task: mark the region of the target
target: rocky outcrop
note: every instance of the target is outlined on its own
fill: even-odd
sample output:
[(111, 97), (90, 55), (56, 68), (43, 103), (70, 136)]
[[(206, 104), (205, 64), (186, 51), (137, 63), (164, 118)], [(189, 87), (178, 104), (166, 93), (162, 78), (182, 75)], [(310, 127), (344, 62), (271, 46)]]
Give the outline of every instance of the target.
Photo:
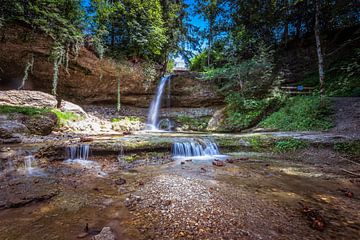
[(209, 121), (208, 123), (207, 130), (210, 131), (222, 131), (223, 129), (223, 123), (225, 119), (225, 115), (226, 109), (224, 106), (224, 108), (217, 110)]
[[(121, 98), (122, 104), (140, 107), (148, 107), (153, 97), (158, 82), (158, 78), (152, 79), (148, 73), (148, 67), (144, 64), (134, 64), (129, 62), (125, 62), (118, 64), (108, 59), (100, 59), (91, 51), (82, 46), (77, 56), (69, 54), (69, 61), (68, 70), (61, 66), (59, 72), (58, 93), (63, 99), (83, 104), (112, 103), (116, 103), (117, 99), (117, 92), (118, 80), (120, 80)], [(51, 59), (51, 52), (52, 40), (41, 33), (31, 31), (27, 28), (16, 26), (10, 26), (2, 28), (2, 37), (0, 41), (0, 90), (16, 89), (21, 85), (27, 63), (34, 57), (34, 63), (31, 71), (29, 71), (29, 77), (25, 84), (25, 89), (33, 90), (37, 90), (50, 93), (52, 88), (53, 70), (53, 62)], [(173, 96), (171, 100), (172, 106), (197, 107), (218, 104), (222, 99), (215, 92), (208, 83), (202, 82), (190, 75), (185, 76), (175, 76), (172, 81), (172, 89)]]
[(199, 74), (188, 72), (182, 72), (174, 75), (171, 79), (171, 103), (177, 107), (201, 107), (216, 106), (223, 105), (223, 99), (220, 95), (216, 93), (214, 86), (205, 81), (201, 79)]

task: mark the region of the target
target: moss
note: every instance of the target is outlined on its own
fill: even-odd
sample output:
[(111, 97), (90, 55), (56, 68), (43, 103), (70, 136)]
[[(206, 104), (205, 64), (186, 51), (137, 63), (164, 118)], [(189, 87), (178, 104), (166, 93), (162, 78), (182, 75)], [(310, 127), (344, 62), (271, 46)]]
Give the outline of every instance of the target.
[(15, 113), (20, 113), (29, 116), (33, 116), (45, 114), (51, 112), (51, 109), (45, 108), (26, 107), (18, 106), (14, 106), (0, 105), (0, 113), (8, 114)]
[(140, 117), (132, 116), (127, 116), (123, 118), (113, 118), (110, 120), (112, 123), (123, 122), (141, 122), (141, 118)]
[(76, 121), (81, 119), (82, 117), (80, 115), (70, 112), (63, 112), (57, 109), (55, 109), (51, 110), (51, 111), (56, 114), (59, 120), (66, 121)]
[(259, 152), (272, 152), (276, 153), (287, 152), (291, 152), (296, 150), (303, 149), (307, 148), (310, 144), (310, 143), (303, 140), (296, 139), (290, 138), (281, 138), (279, 139), (267, 136), (263, 136), (259, 135), (261, 136), (256, 136), (246, 137), (242, 139), (246, 142), (247, 146), (251, 148), (252, 151)]
[(190, 130), (199, 131), (203, 131), (207, 128), (208, 124), (209, 121), (211, 117), (208, 116), (204, 117), (199, 117), (197, 118), (184, 115), (179, 115), (181, 116), (177, 116), (175, 120), (178, 125), (180, 125), (183, 130)]
[(275, 142), (275, 147), (274, 145), (273, 151), (278, 152), (290, 152), (295, 151), (300, 149), (304, 149), (308, 147), (310, 145), (309, 142), (303, 141), (304, 140), (293, 139), (289, 138), (289, 139), (280, 140)]
[(58, 120), (58, 126), (61, 126), (59, 127), (66, 125), (67, 122), (70, 121), (78, 121), (82, 119), (83, 117), (77, 114), (70, 112), (63, 112), (57, 109), (52, 109), (51, 112), (52, 112), (57, 116)]

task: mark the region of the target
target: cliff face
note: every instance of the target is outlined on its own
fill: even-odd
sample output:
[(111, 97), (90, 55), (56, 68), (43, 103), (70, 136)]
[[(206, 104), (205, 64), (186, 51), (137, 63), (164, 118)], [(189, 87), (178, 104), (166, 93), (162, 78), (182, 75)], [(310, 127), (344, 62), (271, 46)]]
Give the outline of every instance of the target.
[[(109, 59), (100, 59), (91, 51), (82, 46), (77, 57), (70, 54), (69, 59), (68, 71), (66, 71), (64, 66), (60, 67), (58, 86), (58, 94), (65, 99), (81, 104), (115, 103), (117, 98), (117, 80), (119, 77), (121, 84), (121, 103), (127, 105), (141, 107), (148, 107), (153, 97), (158, 82), (158, 78), (152, 81), (150, 77), (146, 74), (146, 70), (144, 66), (140, 64), (134, 64), (127, 62), (121, 64), (117, 64)], [(21, 85), (27, 63), (31, 60), (31, 56), (34, 55), (34, 64), (25, 85), (24, 89), (41, 91), (50, 93), (52, 88), (53, 71), (53, 62), (50, 55), (51, 52), (52, 40), (41, 33), (33, 32), (24, 27), (16, 26), (3, 28), (0, 34), (0, 90), (5, 90), (16, 89)], [(172, 80), (172, 92), (171, 105), (177, 107), (198, 107), (222, 104), (222, 98), (217, 95), (211, 86), (196, 79), (194, 75), (190, 74), (174, 76)]]

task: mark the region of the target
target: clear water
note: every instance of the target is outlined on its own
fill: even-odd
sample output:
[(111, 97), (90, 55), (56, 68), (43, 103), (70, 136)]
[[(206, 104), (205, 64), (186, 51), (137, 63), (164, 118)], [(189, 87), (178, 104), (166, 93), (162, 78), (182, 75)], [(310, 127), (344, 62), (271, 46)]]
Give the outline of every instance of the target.
[(63, 162), (66, 164), (73, 165), (77, 165), (92, 170), (99, 176), (106, 176), (107, 174), (101, 170), (101, 167), (97, 162), (89, 160), (90, 148), (90, 146), (86, 144), (78, 146), (69, 146), (67, 147), (67, 151), (68, 159)]

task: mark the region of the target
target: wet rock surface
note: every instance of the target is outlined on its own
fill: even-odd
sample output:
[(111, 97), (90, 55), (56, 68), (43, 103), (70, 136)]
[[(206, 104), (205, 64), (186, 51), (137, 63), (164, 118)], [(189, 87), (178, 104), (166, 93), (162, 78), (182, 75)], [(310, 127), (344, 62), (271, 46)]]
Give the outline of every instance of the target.
[(99, 234), (93, 237), (92, 236), (92, 240), (116, 240), (116, 239), (110, 227), (104, 227)]
[[(356, 164), (340, 158), (338, 154), (327, 149), (319, 150), (309, 149), (299, 153), (283, 154), (238, 153), (222, 167), (213, 166), (211, 161), (166, 162), (162, 165), (134, 165), (128, 170), (120, 170), (121, 163), (117, 156), (91, 157), (89, 162), (81, 163), (65, 163), (58, 161), (39, 163), (41, 169), (46, 175), (41, 177), (25, 175), (21, 166), (10, 174), (0, 171), (1, 204), (0, 217), (0, 239), (34, 240), (43, 238), (50, 239), (90, 239), (96, 236), (112, 239), (136, 240), (155, 239), (299, 239), (358, 239), (360, 229), (358, 212), (360, 183), (356, 178), (339, 169), (340, 166), (354, 172), (360, 171), (360, 167)], [(151, 162), (151, 158), (162, 158), (158, 152), (155, 156), (143, 156), (144, 161)], [(10, 155), (4, 158), (12, 158), (11, 149), (3, 149)], [(320, 231), (322, 225), (319, 219), (323, 219), (325, 223), (324, 229)], [(309, 210), (304, 211), (299, 202), (303, 203)], [(352, 192), (352, 197), (345, 196), (347, 192)], [(110, 226), (111, 232), (103, 229)], [(88, 226), (87, 232), (83, 229)]]

